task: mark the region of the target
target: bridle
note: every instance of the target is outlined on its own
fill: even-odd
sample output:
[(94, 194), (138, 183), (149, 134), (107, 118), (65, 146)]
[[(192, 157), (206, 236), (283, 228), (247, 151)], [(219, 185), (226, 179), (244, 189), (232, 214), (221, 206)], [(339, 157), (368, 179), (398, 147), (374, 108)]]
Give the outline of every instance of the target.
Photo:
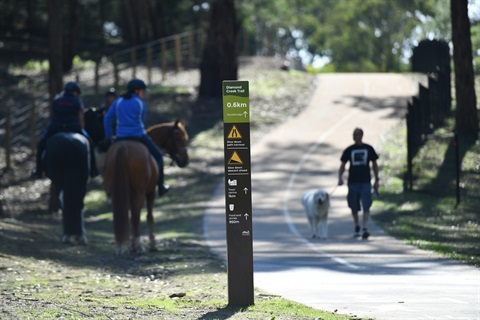
[(178, 155), (182, 152), (186, 152), (186, 147), (179, 147), (177, 142), (176, 139), (176, 135), (179, 130), (180, 130), (176, 125), (172, 125), (169, 129), (168, 131), (168, 135), (165, 146), (169, 145), (171, 146), (170, 150), (166, 149), (167, 152), (172, 160), (172, 166), (174, 162), (178, 163), (180, 160)]

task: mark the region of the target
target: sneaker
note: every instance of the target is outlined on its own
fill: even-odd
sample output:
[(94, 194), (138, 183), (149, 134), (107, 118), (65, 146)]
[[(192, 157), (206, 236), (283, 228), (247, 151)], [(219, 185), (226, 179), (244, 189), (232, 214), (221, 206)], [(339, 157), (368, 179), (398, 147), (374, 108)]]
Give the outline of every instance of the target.
[(354, 237), (360, 237), (361, 233), (360, 235), (360, 228), (361, 227), (357, 226), (356, 225), (354, 233)]
[(362, 239), (369, 239), (367, 238), (371, 235), (370, 234), (366, 228), (363, 229)]
[(167, 185), (161, 185), (163, 186), (159, 186), (158, 191), (158, 195), (161, 196), (162, 196), (169, 192), (170, 187)]

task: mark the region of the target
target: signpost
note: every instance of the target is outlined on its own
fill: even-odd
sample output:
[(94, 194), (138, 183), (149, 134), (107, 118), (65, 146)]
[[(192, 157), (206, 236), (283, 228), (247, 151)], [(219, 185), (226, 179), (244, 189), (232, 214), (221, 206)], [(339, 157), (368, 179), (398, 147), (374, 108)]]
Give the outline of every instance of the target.
[(226, 212), (227, 257), (228, 271), (228, 287), (229, 305), (238, 306), (248, 306), (254, 304), (253, 272), (252, 212), (251, 187), (250, 131), (249, 81), (223, 81), (224, 146), (225, 158), (225, 190)]

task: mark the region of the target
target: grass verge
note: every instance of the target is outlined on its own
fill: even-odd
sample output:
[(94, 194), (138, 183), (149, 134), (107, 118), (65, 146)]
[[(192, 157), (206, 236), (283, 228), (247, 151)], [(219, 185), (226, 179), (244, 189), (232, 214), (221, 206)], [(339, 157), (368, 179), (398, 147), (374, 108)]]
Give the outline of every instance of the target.
[(452, 121), (450, 125), (438, 130), (430, 136), (422, 150), (417, 154), (414, 164), (416, 170), (413, 191), (404, 191), (403, 175), (406, 170), (406, 129), (404, 123), (400, 124), (386, 137), (382, 147), (381, 178), (383, 182), (381, 189), (381, 196), (374, 204), (372, 218), (386, 231), (393, 236), (417, 247), (428, 250), (434, 251), (440, 254), (475, 266), (480, 268), (480, 144), (480, 140), (468, 148), (464, 153), (462, 164), (462, 174), (460, 182), (461, 200), (458, 205), (454, 186), (454, 169), (445, 169), (447, 160), (446, 152), (453, 141), (448, 135)]
[[(336, 319), (357, 319), (357, 317), (316, 310), (255, 289), (255, 305), (243, 308), (228, 306), (226, 267), (220, 259), (212, 254), (204, 242), (202, 234), (202, 216), (212, 193), (223, 174), (222, 126), (220, 122), (205, 130), (191, 129), (195, 132), (190, 149), (191, 165), (185, 169), (166, 167), (167, 182), (175, 188), (168, 196), (155, 200), (155, 228), (158, 251), (140, 255), (115, 256), (112, 229), (112, 214), (98, 179), (92, 182), (86, 201), (86, 226), (89, 246), (68, 246), (60, 243), (61, 218), (59, 214), (40, 214), (47, 198), (45, 192), (35, 199), (39, 209), (13, 217), (1, 217), (0, 222), (0, 319), (228, 319)], [(254, 70), (241, 76), (251, 80), (259, 90), (250, 93), (258, 113), (253, 124), (253, 136), (276, 125), (277, 113), (285, 114), (285, 120), (301, 111), (313, 86), (313, 77), (304, 73), (273, 71), (265, 73)], [(165, 98), (167, 93), (159, 92), (162, 103), (150, 105), (155, 117), (171, 117), (172, 110), (159, 110), (170, 103)], [(177, 112), (186, 117), (191, 99), (184, 93), (185, 99), (174, 99)], [(142, 215), (142, 234), (146, 235), (145, 213)], [(282, 83), (289, 83), (288, 90), (281, 88)], [(27, 188), (19, 185), (21, 195)], [(196, 122), (191, 120), (188, 125), (193, 126)]]

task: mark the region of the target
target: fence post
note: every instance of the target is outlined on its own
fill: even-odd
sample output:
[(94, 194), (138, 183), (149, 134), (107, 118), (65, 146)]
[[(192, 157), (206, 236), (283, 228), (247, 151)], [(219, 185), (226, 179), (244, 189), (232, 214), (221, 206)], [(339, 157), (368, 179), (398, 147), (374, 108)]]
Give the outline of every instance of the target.
[(166, 47), (166, 43), (167, 42), (163, 41), (161, 43), (161, 61), (162, 77), (162, 81), (166, 79), (167, 65)]
[(189, 55), (189, 63), (190, 67), (193, 67), (195, 63), (195, 52), (194, 37), (193, 33), (190, 33), (188, 37), (188, 41), (189, 43), (188, 47)]
[(149, 85), (153, 84), (152, 83), (152, 63), (153, 65), (152, 58), (152, 45), (150, 41), (147, 45), (147, 80)]
[(406, 116), (407, 132), (407, 171), (405, 179), (406, 180), (404, 189), (411, 191), (413, 190), (413, 139), (413, 123), (412, 119), (413, 115), (413, 107), (412, 103), (408, 102), (407, 105), (407, 112)]
[(94, 89), (95, 95), (98, 95), (99, 91), (99, 64), (101, 64), (97, 61), (95, 61), (95, 68), (94, 72), (95, 72), (94, 78), (95, 76), (94, 83)]
[(131, 62), (132, 74), (132, 78), (136, 78), (136, 71), (137, 59), (137, 55), (136, 48), (133, 48), (131, 52)]
[(112, 58), (112, 62), (114, 71), (114, 87), (117, 92), (119, 88), (119, 75), (118, 60), (116, 54), (114, 54)]
[(10, 108), (8, 108), (5, 125), (5, 140), (6, 162), (6, 166), (5, 170), (10, 170), (11, 168), (11, 140), (12, 139), (11, 134), (11, 117)]
[(430, 96), (429, 89), (421, 84), (419, 86), (419, 92), (421, 115), (421, 130), (422, 134), (428, 134), (432, 132), (433, 132), (433, 130), (431, 126), (432, 121), (431, 120), (431, 115)]
[(454, 141), (455, 159), (456, 179), (456, 205), (458, 206), (460, 202), (460, 164), (459, 145), (459, 141), (458, 134), (459, 133), (455, 132), (454, 137)]
[(33, 98), (30, 113), (30, 128), (31, 132), (30, 143), (31, 152), (35, 157), (36, 151), (36, 124), (37, 120), (36, 113), (36, 105), (35, 98)]
[(176, 66), (176, 71), (177, 73), (180, 72), (182, 66), (181, 47), (181, 41), (180, 36), (177, 35), (175, 38), (175, 48)]

